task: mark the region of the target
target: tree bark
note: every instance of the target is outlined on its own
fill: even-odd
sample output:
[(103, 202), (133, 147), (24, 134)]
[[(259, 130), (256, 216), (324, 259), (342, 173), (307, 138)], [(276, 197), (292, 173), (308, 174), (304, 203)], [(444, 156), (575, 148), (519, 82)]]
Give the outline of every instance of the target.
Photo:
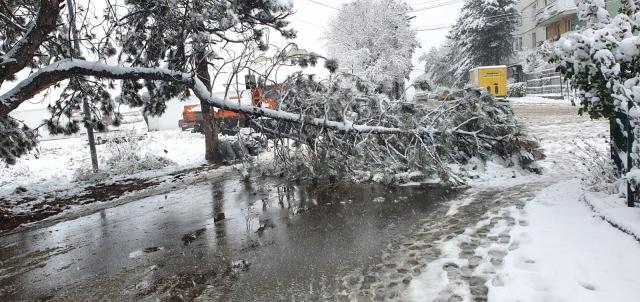
[[(223, 159), (218, 147), (219, 145), (218, 128), (213, 118), (214, 108), (207, 99), (200, 98), (201, 111), (202, 115), (202, 127), (205, 138), (205, 159), (210, 162), (215, 163), (220, 163)], [(206, 59), (199, 56), (199, 62), (197, 68), (197, 77), (205, 86), (208, 92), (212, 92), (211, 80)]]
[(0, 56), (0, 85), (8, 78), (24, 68), (30, 63), (35, 53), (43, 42), (47, 39), (48, 35), (55, 29), (60, 11), (62, 0), (40, 0), (40, 4), (37, 17), (29, 27), (27, 32), (4, 56)]

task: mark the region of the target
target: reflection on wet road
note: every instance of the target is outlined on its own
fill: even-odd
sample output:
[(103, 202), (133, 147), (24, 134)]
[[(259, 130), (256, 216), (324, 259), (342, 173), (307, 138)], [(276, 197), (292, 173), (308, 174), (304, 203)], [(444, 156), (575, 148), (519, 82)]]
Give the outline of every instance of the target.
[(314, 300), (324, 297), (331, 298), (340, 285), (340, 276), (354, 269), (374, 265), (380, 260), (381, 252), (390, 241), (411, 231), (421, 218), (447, 205), (441, 202), (455, 197), (455, 192), (439, 187), (386, 187), (379, 185), (348, 184), (315, 186), (283, 184), (280, 180), (259, 178), (249, 181), (228, 177), (163, 195), (151, 197), (41, 229), (16, 233), (0, 238), (0, 300), (153, 300), (159, 299), (239, 301)]

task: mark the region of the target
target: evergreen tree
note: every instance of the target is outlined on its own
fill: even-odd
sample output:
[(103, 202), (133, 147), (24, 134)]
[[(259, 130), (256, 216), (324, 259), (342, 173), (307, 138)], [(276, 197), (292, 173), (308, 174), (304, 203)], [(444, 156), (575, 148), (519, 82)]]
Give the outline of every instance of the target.
[[(84, 100), (90, 103), (93, 119), (86, 122), (97, 131), (107, 128), (99, 115), (115, 117), (114, 126), (119, 122), (118, 103), (143, 108), (146, 114), (155, 115), (164, 113), (167, 100), (189, 92), (186, 86), (177, 84), (173, 77), (163, 78), (147, 69), (146, 73), (133, 71), (125, 72), (112, 67), (143, 67), (195, 74), (210, 92), (212, 80), (208, 73), (210, 68), (215, 68), (225, 47), (243, 47), (250, 43), (256, 43), (262, 50), (266, 49), (270, 28), (289, 38), (295, 36), (295, 32), (289, 28), (286, 19), (292, 12), (292, 2), (288, 0), (263, 0), (241, 1), (210, 0), (105, 0), (100, 2), (97, 9), (83, 1), (73, 1), (79, 35), (79, 53), (73, 49), (68, 16), (64, 0), (0, 1), (0, 79), (0, 85), (11, 85), (12, 90), (0, 96), (0, 159), (10, 162), (35, 147), (37, 136), (20, 122), (8, 116), (23, 100), (55, 84), (62, 90), (60, 98), (50, 105), (51, 118), (45, 123), (51, 134), (72, 134), (80, 129), (77, 121), (70, 116), (79, 111)], [(217, 134), (210, 119), (205, 127), (207, 159), (216, 160)], [(82, 64), (86, 60), (93, 61), (96, 66), (75, 67), (90, 73), (94, 78), (78, 76), (78, 70), (70, 70), (72, 63)], [(208, 102), (202, 101), (203, 115), (208, 118), (212, 109)], [(14, 83), (19, 72), (31, 73), (30, 78)], [(110, 66), (96, 67), (102, 62), (110, 62)], [(125, 79), (119, 85), (113, 79)], [(58, 83), (66, 79), (73, 79), (65, 83)]]
[(449, 40), (444, 45), (438, 48), (434, 47), (428, 52), (422, 55), (418, 60), (425, 63), (424, 72), (424, 77), (437, 87), (448, 87), (453, 86), (452, 84), (454, 80), (454, 74), (451, 68), (450, 60), (455, 50), (451, 48), (451, 44)]
[(470, 69), (479, 66), (487, 66), (505, 64), (513, 54), (513, 34), (520, 14), (515, 7), (516, 0), (467, 0), (464, 4), (460, 15), (448, 36), (448, 52), (445, 59), (451, 63), (447, 72), (452, 76), (450, 86), (462, 87), (467, 82)]
[[(194, 71), (210, 92), (215, 78), (210, 75), (210, 67), (215, 66), (224, 50), (230, 44), (239, 44), (247, 42), (256, 42), (261, 50), (267, 50), (267, 27), (277, 30), (286, 38), (295, 37), (295, 31), (286, 28), (289, 22), (285, 20), (291, 13), (292, 3), (287, 0), (234, 1), (206, 0), (135, 0), (130, 0), (127, 23), (120, 21), (122, 16), (110, 15), (109, 19), (125, 33), (116, 39), (118, 44), (123, 45), (123, 54), (133, 66), (158, 67), (166, 64), (171, 70), (186, 71)], [(144, 107), (149, 114), (162, 114), (165, 108), (165, 101), (184, 91), (184, 87), (161, 81), (145, 81), (143, 85), (139, 85), (134, 81), (130, 81), (124, 86), (130, 88), (121, 95), (123, 102)], [(217, 162), (222, 160), (218, 145), (218, 129), (212, 118), (214, 108), (205, 100), (200, 100), (202, 112), (202, 127), (205, 137), (205, 156), (207, 160)], [(140, 92), (143, 88), (150, 93), (150, 98), (140, 99)]]

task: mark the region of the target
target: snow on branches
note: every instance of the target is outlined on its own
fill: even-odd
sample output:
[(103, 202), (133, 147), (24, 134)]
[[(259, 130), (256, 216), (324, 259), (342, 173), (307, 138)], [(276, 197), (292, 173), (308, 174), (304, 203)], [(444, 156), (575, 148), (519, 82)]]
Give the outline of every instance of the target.
[(8, 164), (15, 164), (17, 158), (31, 150), (37, 145), (37, 137), (35, 132), (11, 117), (6, 117), (0, 116), (0, 159), (2, 159)]
[[(322, 178), (385, 182), (420, 181), (436, 177), (444, 182), (461, 183), (466, 173), (453, 169), (452, 165), (462, 166), (475, 158), (482, 160), (501, 158), (509, 164), (535, 169), (534, 161), (539, 155), (536, 143), (527, 139), (516, 122), (509, 105), (495, 100), (492, 96), (472, 90), (455, 100), (434, 108), (425, 105), (395, 101), (385, 95), (360, 91), (353, 87), (348, 76), (338, 75), (330, 80), (317, 83), (300, 74), (290, 78), (280, 92), (280, 105), (282, 109), (303, 114), (302, 122), (294, 124), (283, 120), (255, 120), (259, 127), (269, 133), (280, 133), (275, 148), (276, 168), (288, 176), (296, 178)], [(348, 125), (368, 125), (386, 129), (398, 129), (394, 132), (358, 131), (339, 131), (321, 126), (313, 126), (312, 122), (317, 119), (334, 120)]]
[[(268, 48), (269, 29), (276, 31), (286, 38), (295, 37), (295, 31), (288, 27), (289, 23), (286, 19), (292, 12), (292, 0), (227, 1), (223, 0), (107, 0), (90, 3), (75, 0), (71, 9), (76, 17), (72, 19), (64, 6), (67, 2), (63, 0), (1, 1), (0, 11), (0, 85), (11, 85), (0, 101), (0, 118), (4, 119), (23, 102), (53, 85), (63, 91), (50, 107), (51, 117), (45, 124), (52, 133), (74, 133), (80, 129), (75, 122), (60, 117), (69, 117), (78, 111), (83, 100), (88, 100), (93, 117), (85, 122), (96, 130), (104, 129), (101, 116), (111, 116), (118, 120), (118, 103), (143, 108), (146, 115), (162, 114), (169, 99), (182, 96), (187, 93), (189, 88), (181, 76), (186, 72), (189, 84), (194, 73), (199, 72), (205, 86), (211, 87), (211, 77), (202, 74), (201, 70), (214, 69), (224, 61), (225, 47), (231, 48), (235, 45), (255, 44), (263, 51)], [(10, 145), (19, 140), (2, 140), (5, 150), (16, 150), (12, 156), (29, 149)], [(132, 69), (137, 67), (158, 69), (158, 72), (147, 71), (140, 73)], [(76, 28), (79, 35), (71, 34), (71, 28)], [(179, 78), (171, 78), (170, 73), (180, 74)], [(22, 126), (6, 131), (22, 131)], [(0, 159), (13, 160), (2, 153)], [(70, 48), (78, 43), (77, 51)], [(9, 127), (16, 123), (4, 123)], [(114, 79), (123, 80), (117, 84)]]
[(409, 13), (411, 8), (401, 0), (357, 0), (345, 4), (335, 18), (330, 20), (329, 29), (326, 35), (329, 57), (337, 59), (341, 68), (357, 76), (371, 85), (370, 90), (386, 94), (394, 98), (399, 98), (402, 93), (404, 81), (408, 76), (413, 66), (411, 61), (413, 53), (418, 46), (415, 30), (411, 29)]
[[(634, 141), (632, 159), (637, 162), (640, 158), (640, 144), (640, 79), (640, 38), (637, 33), (640, 28), (640, 15), (637, 1), (631, 0), (623, 0), (621, 12), (615, 16), (610, 16), (606, 9), (604, 0), (584, 0), (578, 7), (578, 16), (586, 23), (585, 27), (562, 38), (555, 44), (553, 51), (549, 56), (549, 60), (557, 65), (558, 70), (570, 80), (571, 84), (577, 91), (577, 96), (581, 104), (580, 114), (587, 113), (593, 118), (607, 118), (615, 122), (615, 116), (618, 112), (629, 116), (632, 128), (634, 128)], [(622, 160), (626, 163), (627, 159)]]
[(640, 58), (640, 39), (634, 31), (639, 28), (640, 15), (638, 17), (635, 1), (623, 1), (625, 5), (623, 9), (626, 13), (621, 13), (612, 18), (604, 8), (604, 0), (589, 0), (578, 5), (580, 18), (587, 22), (585, 28), (569, 34), (558, 41), (549, 57), (550, 61), (558, 65), (559, 71), (569, 78), (573, 87), (578, 88), (578, 95), (582, 106), (581, 113), (588, 112), (592, 118), (612, 117), (616, 110), (629, 111), (640, 99), (638, 84), (640, 80), (640, 67), (637, 63)]

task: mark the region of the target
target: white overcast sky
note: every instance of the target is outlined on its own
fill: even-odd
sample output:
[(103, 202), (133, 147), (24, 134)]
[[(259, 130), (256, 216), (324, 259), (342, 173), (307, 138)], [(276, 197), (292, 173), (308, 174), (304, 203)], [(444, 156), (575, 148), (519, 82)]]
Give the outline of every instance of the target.
[[(295, 13), (291, 18), (292, 25), (298, 32), (298, 38), (293, 41), (300, 47), (326, 55), (326, 48), (322, 37), (327, 28), (328, 20), (335, 15), (339, 11), (313, 2), (319, 2), (335, 8), (340, 8), (342, 4), (350, 2), (349, 0), (293, 0)], [(458, 17), (463, 1), (447, 0), (407, 0), (405, 1), (415, 9), (425, 9), (411, 14), (416, 17), (411, 21), (414, 28), (436, 27), (453, 24)], [(449, 28), (418, 32), (418, 39), (422, 47), (417, 50), (414, 56), (414, 64), (416, 69), (421, 69), (424, 67), (417, 63), (417, 58), (424, 52), (435, 46), (441, 45), (444, 41)], [(412, 75), (417, 75), (421, 71), (417, 70)]]

